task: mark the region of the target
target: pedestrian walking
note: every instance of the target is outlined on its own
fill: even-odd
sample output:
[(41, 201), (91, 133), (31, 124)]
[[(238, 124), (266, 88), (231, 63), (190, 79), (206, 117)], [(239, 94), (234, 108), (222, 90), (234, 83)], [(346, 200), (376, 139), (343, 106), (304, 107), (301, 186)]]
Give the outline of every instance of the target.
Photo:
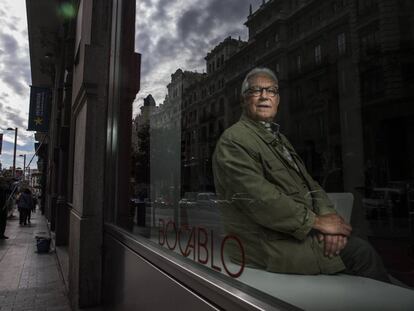
[(5, 177), (1, 176), (0, 177), (0, 239), (8, 239), (8, 237), (4, 235), (5, 231), (7, 222), (8, 210), (8, 198), (10, 194), (10, 186), (8, 181)]
[(18, 199), (18, 208), (20, 215), (20, 223), (21, 225), (25, 225), (30, 224), (30, 217), (29, 217), (34, 205), (31, 191), (27, 188), (25, 188), (20, 195)]

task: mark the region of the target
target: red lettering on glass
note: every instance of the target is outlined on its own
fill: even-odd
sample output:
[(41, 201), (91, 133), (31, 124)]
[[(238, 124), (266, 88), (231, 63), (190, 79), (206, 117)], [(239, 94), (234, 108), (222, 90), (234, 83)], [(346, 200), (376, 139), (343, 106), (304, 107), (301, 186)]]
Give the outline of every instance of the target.
[[(196, 261), (196, 252), (197, 254), (197, 261), (202, 264), (207, 264), (210, 258), (210, 264), (211, 268), (220, 272), (222, 271), (222, 268), (214, 263), (214, 235), (213, 231), (210, 231), (210, 252), (208, 248), (209, 235), (206, 229), (202, 227), (190, 227), (187, 225), (182, 225), (178, 230), (174, 221), (170, 219), (166, 224), (164, 219), (159, 219), (159, 234), (158, 241), (160, 245), (166, 244), (169, 250), (175, 250), (178, 243), (179, 250), (184, 257), (188, 257), (192, 250), (193, 254), (193, 260)], [(221, 264), (227, 274), (234, 278), (238, 278), (244, 270), (245, 264), (245, 252), (241, 240), (237, 237), (232, 235), (228, 235), (221, 241), (220, 254)], [(240, 249), (241, 259), (240, 269), (235, 273), (231, 272), (227, 267), (224, 256), (226, 243), (228, 240), (232, 240), (236, 241)], [(184, 248), (181, 242), (189, 231), (189, 236)], [(173, 244), (170, 238), (174, 239)]]
[[(177, 230), (175, 224), (175, 222), (170, 220), (169, 222), (168, 220), (165, 230), (166, 233), (165, 236), (166, 243), (168, 247), (170, 250), (174, 250), (177, 244)], [(175, 239), (172, 247), (169, 243), (168, 234), (168, 229), (171, 223), (172, 226)]]
[(158, 237), (159, 243), (160, 245), (164, 245), (165, 241), (165, 223), (163, 219), (159, 219), (159, 239)]
[(218, 266), (214, 265), (214, 242), (213, 233), (211, 230), (211, 268), (221, 272), (222, 269)]
[[(191, 253), (187, 252), (188, 249), (184, 250), (183, 249), (181, 245), (181, 233), (183, 233), (183, 231), (190, 231), (190, 228), (189, 230), (188, 225), (184, 225), (180, 227), (178, 233), (178, 243), (179, 249), (181, 253), (184, 257), (189, 257), (187, 256)], [(189, 240), (188, 240), (186, 245), (188, 245)], [(190, 239), (191, 235), (189, 238)]]
[[(221, 260), (224, 268), (228, 275), (232, 276), (234, 278), (238, 278), (242, 273), (244, 269), (245, 263), (245, 256), (244, 249), (240, 240), (238, 237), (230, 235), (226, 235), (221, 244)], [(233, 273), (229, 271), (226, 265), (224, 258), (224, 249), (226, 241), (230, 239), (234, 239), (236, 241), (240, 248), (241, 256), (242, 261), (241, 259), (240, 269), (237, 273)]]
[(196, 253), (195, 244), (196, 240), (195, 237), (196, 233), (195, 232), (195, 228), (192, 228), (191, 231), (189, 239), (187, 243), (186, 249), (186, 253), (190, 254), (189, 252), (189, 248), (192, 248), (193, 254), (193, 259), (195, 262), (196, 258)]
[[(198, 256), (198, 262), (205, 264), (208, 262), (209, 254), (207, 247), (208, 239), (208, 235), (207, 231), (203, 228), (199, 227), (198, 230), (198, 246), (197, 250)], [(201, 248), (203, 248), (205, 252), (205, 259), (201, 259)], [(202, 234), (204, 237), (204, 241), (201, 240)]]

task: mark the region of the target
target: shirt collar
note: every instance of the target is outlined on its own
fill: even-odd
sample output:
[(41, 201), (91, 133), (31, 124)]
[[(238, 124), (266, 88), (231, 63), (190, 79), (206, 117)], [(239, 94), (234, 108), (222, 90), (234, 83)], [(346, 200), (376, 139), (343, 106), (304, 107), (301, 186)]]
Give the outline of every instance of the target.
[(272, 122), (263, 121), (259, 121), (259, 123), (263, 125), (267, 131), (271, 132), (273, 135), (278, 136), (279, 134), (280, 125), (278, 123)]
[[(279, 140), (279, 130), (277, 130), (277, 136), (273, 133), (265, 128), (265, 126), (258, 121), (253, 120), (248, 117), (243, 113), (241, 116), (240, 121), (241, 121), (247, 126), (256, 132), (258, 136), (262, 139), (267, 143), (271, 143), (276, 140)], [(270, 122), (274, 124), (275, 124), (277, 129), (279, 129), (279, 125), (276, 123)]]

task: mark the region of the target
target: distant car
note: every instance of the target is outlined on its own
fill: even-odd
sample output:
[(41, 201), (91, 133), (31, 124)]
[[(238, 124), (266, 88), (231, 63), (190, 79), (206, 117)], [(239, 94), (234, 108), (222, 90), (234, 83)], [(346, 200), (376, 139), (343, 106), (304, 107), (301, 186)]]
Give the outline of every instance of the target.
[(197, 204), (196, 197), (197, 199), (197, 193), (195, 192), (186, 192), (183, 197), (179, 202), (180, 209), (181, 208), (188, 208), (195, 207)]
[(179, 206), (182, 208), (211, 208), (217, 204), (217, 197), (215, 193), (209, 192), (202, 192), (198, 193), (194, 192), (189, 192), (185, 193), (183, 198), (179, 201)]
[(199, 208), (212, 208), (216, 206), (217, 204), (217, 196), (215, 193), (207, 192), (205, 193), (198, 193), (197, 196), (196, 201), (198, 209)]
[(130, 202), (134, 204), (137, 204), (143, 202), (138, 198), (130, 198)]
[(169, 202), (164, 198), (162, 197), (157, 197), (154, 202), (154, 207), (157, 208), (169, 208), (170, 206)]

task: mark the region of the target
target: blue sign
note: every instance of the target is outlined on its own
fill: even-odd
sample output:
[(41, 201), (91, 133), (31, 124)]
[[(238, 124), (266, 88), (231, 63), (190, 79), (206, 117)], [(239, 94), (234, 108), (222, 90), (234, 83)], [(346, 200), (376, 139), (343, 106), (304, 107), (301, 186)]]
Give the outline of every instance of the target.
[(49, 126), (49, 113), (52, 97), (52, 92), (50, 88), (40, 87), (31, 86), (30, 99), (30, 104), (28, 126), (28, 131), (48, 132)]

